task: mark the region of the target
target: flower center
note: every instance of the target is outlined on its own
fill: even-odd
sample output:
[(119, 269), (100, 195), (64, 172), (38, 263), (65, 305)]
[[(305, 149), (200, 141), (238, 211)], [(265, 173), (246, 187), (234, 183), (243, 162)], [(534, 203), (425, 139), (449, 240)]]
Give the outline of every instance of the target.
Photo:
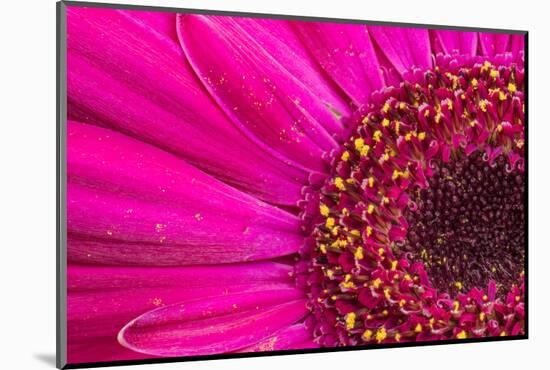
[(360, 108), (349, 122), (348, 135), (339, 151), (331, 153), (331, 175), (304, 188), (301, 217), (307, 238), (296, 271), (296, 282), (308, 292), (312, 314), (309, 322), (315, 341), (324, 346), (461, 338), (519, 334), (524, 332), (524, 291), (525, 215), (523, 59), (504, 55), (491, 62), (473, 57), (436, 56), (436, 68), (427, 71), (411, 70), (400, 85), (372, 94), (370, 104)]
[(434, 175), (428, 179), (429, 186), (425, 189), (418, 189), (410, 195), (415, 208), (406, 210), (405, 216), (409, 225), (406, 239), (400, 248), (423, 262), (431, 282), (439, 290), (455, 294), (462, 290), (467, 291), (477, 286), (486, 287), (491, 280), (498, 282), (502, 288), (511, 286), (523, 269), (525, 248), (524, 177), (515, 171), (508, 172), (506, 158), (500, 155), (491, 167), (479, 152), (468, 156), (463, 155), (451, 162), (434, 161)]

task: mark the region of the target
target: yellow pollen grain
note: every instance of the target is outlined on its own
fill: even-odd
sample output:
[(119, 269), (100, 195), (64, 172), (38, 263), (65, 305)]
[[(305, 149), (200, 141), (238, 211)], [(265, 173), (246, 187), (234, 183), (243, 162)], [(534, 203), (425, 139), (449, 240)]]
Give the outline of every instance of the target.
[(392, 260), (391, 266), (391, 270), (394, 271), (395, 271), (397, 266), (398, 262), (399, 261), (395, 260), (393, 262)]
[(326, 271), (326, 276), (330, 278), (331, 279), (333, 278), (334, 274), (335, 273), (331, 270), (329, 269), (327, 270)]
[(400, 333), (396, 333), (394, 337), (394, 339), (397, 341), (395, 342), (399, 342), (401, 337), (401, 334)]
[(503, 331), (498, 335), (501, 336), (506, 336), (506, 333), (507, 332)]
[(391, 299), (390, 288), (385, 288), (384, 291), (384, 295), (387, 300), (390, 300)]
[(355, 252), (354, 255), (356, 259), (360, 260), (364, 258), (363, 249), (362, 247), (358, 247)]
[(456, 312), (459, 310), (460, 304), (458, 301), (454, 301), (453, 304), (453, 311)]
[(348, 161), (350, 157), (350, 155), (348, 151), (344, 151), (341, 156), (341, 159), (344, 161)]
[(370, 341), (372, 338), (373, 332), (371, 330), (367, 329), (362, 335), (362, 339), (366, 341)]
[(387, 103), (385, 103), (383, 107), (383, 110), (386, 114), (390, 109), (390, 105)]
[(498, 70), (494, 70), (494, 69), (490, 71), (490, 76), (494, 78), (495, 78), (499, 76), (499, 72)]
[(356, 149), (360, 151), (361, 149), (364, 145), (364, 139), (362, 138), (358, 138), (354, 140), (354, 145)]
[(457, 289), (460, 290), (463, 288), (463, 284), (459, 281), (456, 281), (454, 284)]
[(460, 339), (464, 339), (467, 338), (467, 333), (463, 330), (459, 332), (456, 336), (456, 338)]
[(385, 251), (384, 248), (380, 247), (378, 250), (378, 254), (381, 256), (383, 255)]
[(415, 333), (419, 333), (422, 332), (422, 325), (419, 323), (418, 323), (415, 328), (415, 330), (414, 328)]
[(372, 234), (373, 229), (372, 228), (371, 226), (367, 226), (366, 229), (366, 233), (367, 237), (371, 236)]
[(321, 215), (327, 217), (329, 214), (329, 207), (322, 203), (321, 203), (319, 207)]
[(369, 187), (370, 187), (372, 188), (374, 183), (374, 179), (373, 177), (369, 177), (368, 181)]
[(499, 100), (502, 101), (506, 100), (506, 96), (504, 92), (503, 91), (499, 91)]
[(501, 132), (503, 130), (503, 126), (500, 124), (498, 124), (496, 128), (497, 133), (498, 132)]
[(331, 217), (328, 217), (326, 221), (325, 226), (330, 229), (333, 227), (334, 227), (335, 221), (335, 219)]
[(399, 302), (399, 306), (401, 307), (405, 306), (406, 302), (406, 301), (405, 299), (401, 299)]
[(360, 236), (360, 231), (356, 229), (354, 229), (350, 231), (350, 234), (355, 236), (358, 237)]
[(386, 339), (387, 335), (386, 329), (383, 327), (381, 327), (377, 332), (375, 337), (377, 342), (380, 343), (385, 339)]
[(351, 281), (347, 281), (349, 282), (343, 282), (340, 284), (342, 288), (346, 289), (350, 289), (355, 288), (355, 284)]
[(383, 133), (379, 130), (376, 130), (373, 135), (373, 140), (377, 142), (379, 142), (381, 138), (382, 134)]
[(471, 84), (475, 89), (478, 85), (478, 80), (474, 78), (471, 80)]
[(390, 123), (391, 122), (387, 119), (385, 117), (382, 121), (382, 126), (384, 127), (388, 127)]
[(407, 133), (405, 136), (405, 140), (408, 141), (410, 141), (412, 136), (411, 133)]
[(319, 247), (320, 251), (324, 254), (328, 253), (327, 252), (327, 249), (325, 248), (327, 248), (325, 244), (320, 244)]
[(341, 177), (337, 177), (334, 179), (334, 183), (337, 188), (342, 191), (345, 190), (345, 187), (343, 179)]
[(480, 109), (484, 112), (488, 111), (487, 110), (487, 102), (486, 100), (482, 100), (479, 105)]
[(369, 145), (365, 145), (361, 148), (360, 153), (360, 155), (364, 157), (368, 155), (370, 148), (370, 146)]
[(510, 82), (508, 85), (508, 91), (512, 93), (516, 92), (517, 89), (515, 84)]
[(405, 274), (404, 276), (404, 280), (408, 281), (412, 280), (410, 275), (409, 274)]
[(369, 120), (368, 116), (366, 116), (362, 119), (362, 123), (366, 125), (367, 123), (368, 125)]
[(424, 132), (420, 132), (418, 135), (418, 139), (420, 140), (424, 140), (426, 137), (426, 133)]
[(427, 108), (424, 113), (424, 117), (426, 117), (427, 118), (430, 114), (430, 112)]
[(373, 282), (373, 287), (377, 289), (381, 285), (382, 281), (380, 278), (376, 278)]
[(375, 206), (373, 204), (369, 204), (368, 209), (367, 207), (367, 212), (368, 214), (372, 214), (374, 212)]
[(356, 314), (353, 312), (351, 312), (347, 314), (345, 318), (347, 331), (348, 330), (351, 330), (355, 326)]
[(484, 321), (485, 319), (485, 313), (483, 312), (482, 311), (479, 315), (479, 319), (480, 321)]
[(399, 108), (403, 110), (404, 108), (405, 110), (406, 104), (404, 102), (400, 102), (399, 104)]
[(483, 295), (482, 300), (484, 301), (488, 301), (488, 296), (487, 295)]

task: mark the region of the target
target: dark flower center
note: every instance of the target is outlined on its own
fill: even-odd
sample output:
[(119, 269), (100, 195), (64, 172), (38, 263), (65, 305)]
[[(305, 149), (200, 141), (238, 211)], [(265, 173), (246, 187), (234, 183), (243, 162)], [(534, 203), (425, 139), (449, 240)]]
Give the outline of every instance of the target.
[(477, 286), (487, 286), (490, 280), (498, 282), (499, 293), (503, 293), (502, 287), (508, 287), (513, 284), (523, 269), (525, 248), (524, 176), (515, 171), (510, 172), (507, 167), (507, 159), (503, 156), (499, 156), (491, 167), (479, 152), (467, 157), (463, 155), (447, 164), (439, 160), (433, 162), (434, 175), (428, 179), (429, 187), (425, 189), (418, 189), (410, 195), (415, 207), (409, 209), (404, 213), (409, 225), (406, 239), (400, 249), (405, 252), (410, 252), (417, 259), (422, 261), (430, 278), (432, 285), (442, 291), (447, 291), (453, 295), (461, 291), (467, 291)]
[(504, 54), (491, 62), (474, 57), (436, 56), (434, 70), (411, 70), (399, 86), (389, 87), (372, 95), (369, 104), (360, 108), (348, 123), (348, 137), (342, 140), (341, 150), (330, 153), (330, 176), (322, 178), (311, 177), (309, 186), (305, 187), (301, 214), (306, 240), (296, 267), (296, 281), (307, 293), (312, 314), (308, 322), (315, 340), (322, 346), (334, 346), (522, 334), (524, 330), (525, 179), (524, 172), (524, 82), (523, 59)]

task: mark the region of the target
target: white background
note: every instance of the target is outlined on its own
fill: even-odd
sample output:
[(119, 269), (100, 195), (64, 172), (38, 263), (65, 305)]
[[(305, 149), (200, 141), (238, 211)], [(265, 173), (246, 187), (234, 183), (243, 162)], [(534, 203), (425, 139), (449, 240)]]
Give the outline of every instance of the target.
[[(3, 2), (0, 17), (0, 243), (1, 250), (0, 284), (0, 369), (34, 369), (53, 368), (55, 348), (55, 44), (55, 0), (11, 0)], [(530, 174), (529, 179), (530, 207), (530, 340), (520, 341), (413, 348), (259, 358), (157, 365), (142, 365), (139, 369), (277, 369), (294, 367), (314, 369), (344, 369), (348, 368), (379, 369), (449, 369), (484, 368), (513, 369), (534, 367), (536, 362), (548, 362), (550, 327), (550, 247), (548, 243), (550, 199), (548, 192), (550, 149), (550, 41), (548, 10), (544, 8), (544, 1), (464, 0), (417, 1), (377, 0), (373, 1), (237, 0), (214, 1), (164, 0), (111, 0), (111, 2), (180, 7), (392, 21), (530, 30), (529, 66), (530, 70)]]

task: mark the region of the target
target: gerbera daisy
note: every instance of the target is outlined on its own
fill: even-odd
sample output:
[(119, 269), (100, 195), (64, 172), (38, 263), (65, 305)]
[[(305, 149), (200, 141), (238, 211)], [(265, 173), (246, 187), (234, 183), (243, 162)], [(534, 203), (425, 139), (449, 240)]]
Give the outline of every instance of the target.
[(525, 172), (523, 35), (516, 35), (217, 16), (174, 14), (161, 12), (106, 10), (71, 6), (67, 8), (68, 137), (67, 141), (68, 311), (68, 362), (73, 363), (228, 353), (518, 335), (524, 334)]

